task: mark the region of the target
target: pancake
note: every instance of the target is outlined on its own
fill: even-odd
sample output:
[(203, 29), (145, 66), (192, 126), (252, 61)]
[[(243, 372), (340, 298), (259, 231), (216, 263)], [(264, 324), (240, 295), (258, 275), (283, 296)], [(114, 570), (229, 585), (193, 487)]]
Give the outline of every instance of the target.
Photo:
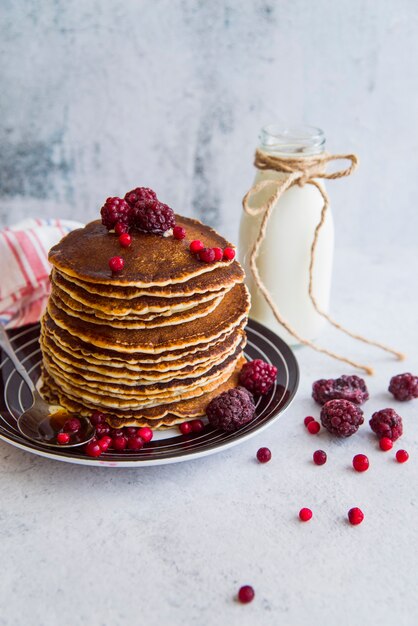
[[(226, 266), (232, 262), (223, 260), (209, 264), (198, 261), (190, 251), (186, 240), (178, 240), (171, 236), (159, 236), (156, 247), (156, 235), (138, 231), (131, 232), (132, 245), (122, 251), (125, 264), (124, 269), (116, 275), (109, 269), (109, 258), (122, 253), (117, 234), (110, 234), (99, 220), (87, 224), (84, 228), (75, 230), (66, 235), (59, 243), (50, 250), (49, 259), (52, 265), (69, 276), (73, 276), (87, 282), (93, 283), (140, 287), (165, 286), (187, 281), (202, 274), (212, 272), (214, 268)], [(212, 248), (217, 247), (222, 249), (233, 246), (211, 228), (194, 219), (176, 216), (176, 224), (186, 229), (188, 241), (197, 240), (205, 241), (205, 246)]]

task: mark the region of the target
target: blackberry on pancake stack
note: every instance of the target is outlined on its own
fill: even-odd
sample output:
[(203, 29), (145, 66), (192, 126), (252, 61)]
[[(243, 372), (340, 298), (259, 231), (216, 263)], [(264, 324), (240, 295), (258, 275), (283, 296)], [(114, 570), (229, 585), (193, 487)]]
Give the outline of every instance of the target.
[[(195, 220), (175, 215), (169, 207), (158, 202), (153, 191), (140, 188), (126, 194), (125, 199), (109, 199), (102, 210), (102, 222), (96, 221), (68, 235), (50, 251), (52, 291), (42, 322), (41, 345), (43, 356), (43, 393), (49, 400), (82, 415), (89, 415), (98, 410), (108, 414), (107, 421), (113, 426), (137, 426), (164, 427), (204, 415), (208, 404), (214, 396), (237, 385), (239, 372), (244, 362), (243, 354), (249, 299), (241, 267), (234, 259), (230, 244), (210, 228)], [(205, 252), (193, 253), (190, 249), (191, 242), (198, 242), (192, 249), (204, 247)]]

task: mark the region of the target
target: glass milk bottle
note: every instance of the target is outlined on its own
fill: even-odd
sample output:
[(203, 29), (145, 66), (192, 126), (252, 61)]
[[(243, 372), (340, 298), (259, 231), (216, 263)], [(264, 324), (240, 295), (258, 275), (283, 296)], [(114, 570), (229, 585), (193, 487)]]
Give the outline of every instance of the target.
[[(309, 295), (309, 275), (310, 253), (316, 227), (320, 220), (324, 200), (317, 188), (309, 184), (302, 186), (296, 184), (286, 190), (276, 203), (269, 220), (265, 237), (261, 245), (256, 263), (262, 280), (269, 291), (283, 319), (303, 337), (311, 340), (317, 337), (326, 320), (316, 312)], [(308, 157), (323, 154), (325, 143), (324, 133), (320, 129), (306, 126), (284, 129), (274, 125), (262, 128), (259, 149), (270, 155), (291, 159)], [(240, 225), (239, 254), (247, 276), (246, 281), (251, 293), (252, 301), (250, 316), (275, 332), (291, 345), (299, 343), (276, 319), (268, 304), (254, 282), (249, 265), (250, 253), (259, 232), (263, 211), (254, 217), (243, 212)], [(331, 280), (334, 242), (334, 227), (330, 208), (318, 237), (313, 272), (313, 292), (320, 309), (328, 313)], [(274, 186), (268, 186), (250, 198), (250, 207), (263, 206), (273, 194)], [(254, 184), (266, 180), (279, 180), (287, 174), (271, 170), (257, 170)]]

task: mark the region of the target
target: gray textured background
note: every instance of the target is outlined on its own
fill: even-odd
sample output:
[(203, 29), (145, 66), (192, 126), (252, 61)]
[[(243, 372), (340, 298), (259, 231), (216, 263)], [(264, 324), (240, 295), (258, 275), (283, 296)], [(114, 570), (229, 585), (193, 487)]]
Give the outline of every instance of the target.
[(417, 113), (418, 109), (418, 3), (414, 0), (281, 0), (202, 1), (180, 0), (86, 0), (72, 1), (2, 0), (0, 41), (2, 56), (0, 136), (0, 225), (30, 215), (73, 217), (84, 221), (95, 216), (105, 196), (118, 195), (137, 184), (150, 186), (179, 212), (197, 215), (235, 238), (242, 197), (253, 179), (252, 156), (260, 126), (276, 121), (283, 124), (302, 122), (321, 126), (327, 133), (329, 150), (358, 152), (362, 168), (351, 178), (329, 184), (341, 244), (365, 246), (414, 245), (417, 227), (418, 165)]

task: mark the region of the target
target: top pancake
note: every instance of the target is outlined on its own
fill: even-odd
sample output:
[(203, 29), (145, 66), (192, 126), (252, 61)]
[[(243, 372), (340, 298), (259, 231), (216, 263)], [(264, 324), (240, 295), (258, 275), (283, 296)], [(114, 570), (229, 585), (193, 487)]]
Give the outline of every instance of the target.
[[(132, 232), (132, 243), (130, 247), (122, 249), (115, 233), (110, 233), (100, 221), (91, 222), (83, 228), (72, 231), (50, 250), (49, 257), (51, 264), (66, 275), (89, 283), (139, 287), (163, 286), (186, 282), (195, 277), (228, 265), (232, 262), (221, 261), (208, 264), (200, 261), (189, 251), (189, 245), (192, 240), (201, 240), (206, 247), (215, 247), (224, 248), (231, 245), (215, 231), (197, 220), (176, 215), (176, 224), (185, 228), (187, 235), (185, 240), (177, 240), (172, 235), (167, 237), (138, 231)], [(125, 262), (125, 268), (116, 274), (109, 269), (109, 260), (114, 256), (122, 256)]]

